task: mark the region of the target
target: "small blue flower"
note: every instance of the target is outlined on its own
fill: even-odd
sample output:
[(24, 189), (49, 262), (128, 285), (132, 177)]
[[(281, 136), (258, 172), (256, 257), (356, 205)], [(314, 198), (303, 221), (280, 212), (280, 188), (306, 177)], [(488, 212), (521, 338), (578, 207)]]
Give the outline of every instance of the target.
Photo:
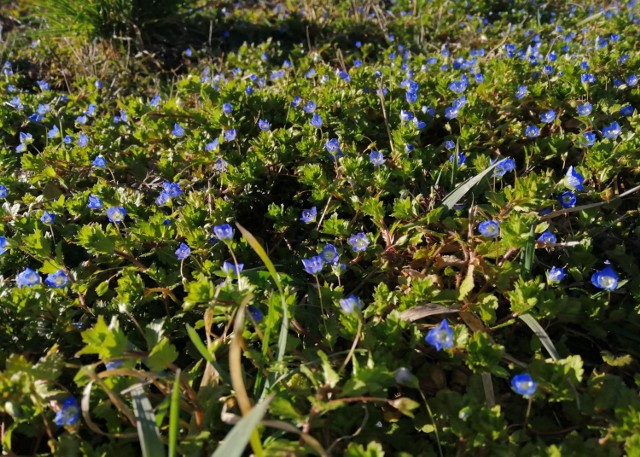
[(571, 191), (567, 191), (560, 195), (559, 199), (558, 200), (564, 208), (570, 208), (575, 206), (577, 201), (576, 195), (572, 192)]
[(538, 237), (537, 242), (544, 243), (555, 243), (557, 240), (556, 236), (551, 231), (547, 229)]
[(313, 208), (303, 210), (302, 213), (300, 220), (308, 224), (308, 223), (312, 223), (316, 221), (317, 214), (317, 210), (316, 206), (311, 207)]
[(214, 151), (218, 149), (219, 145), (219, 138), (215, 138), (214, 140), (210, 142), (205, 145), (205, 150), (208, 151)]
[(49, 287), (56, 288), (62, 288), (66, 286), (68, 282), (68, 276), (64, 270), (60, 269), (54, 273), (50, 274), (46, 277), (45, 282)]
[(583, 116), (587, 116), (591, 114), (592, 112), (592, 104), (591, 104), (587, 102), (581, 105), (578, 105), (577, 110), (578, 115)]
[(223, 111), (227, 115), (233, 112), (233, 105), (230, 103), (225, 103), (222, 105)]
[(348, 242), (354, 252), (362, 252), (366, 250), (370, 243), (369, 239), (368, 239), (366, 233), (360, 232), (354, 235), (349, 238)]
[(55, 124), (47, 133), (47, 138), (50, 139), (58, 137), (60, 134), (60, 132), (57, 126)]
[(334, 264), (338, 263), (339, 259), (339, 254), (335, 246), (331, 244), (327, 244), (322, 250), (320, 254), (319, 254), (323, 261), (328, 264)]
[(459, 113), (459, 108), (455, 107), (451, 106), (453, 107), (449, 107), (445, 108), (445, 117), (448, 119), (453, 119), (457, 117)]
[(227, 163), (224, 159), (220, 158), (218, 158), (214, 164), (213, 169), (218, 172), (222, 173), (227, 171)]
[(526, 397), (530, 396), (534, 394), (537, 388), (537, 384), (528, 373), (516, 375), (511, 379), (511, 386), (515, 392)]
[(80, 415), (80, 409), (76, 400), (74, 397), (69, 397), (63, 402), (59, 411), (57, 411), (54, 420), (55, 424), (59, 426), (71, 426), (78, 422)]
[(169, 197), (172, 198), (176, 198), (182, 194), (182, 191), (180, 187), (179, 183), (174, 183), (166, 181), (163, 184), (163, 192), (166, 192)]
[(637, 76), (632, 74), (626, 80), (626, 82), (629, 87), (633, 87), (637, 85), (639, 80)]
[(634, 108), (631, 104), (623, 106), (620, 109), (620, 114), (625, 117), (629, 117), (633, 115), (634, 111)]
[(570, 166), (566, 174), (565, 179), (565, 184), (571, 189), (580, 191), (584, 190), (583, 181), (584, 183), (584, 178), (581, 174), (577, 172), (573, 166)]
[(70, 135), (65, 135), (63, 139), (63, 143), (67, 145), (71, 145), (73, 143), (74, 139), (74, 137)]
[(466, 161), (466, 157), (464, 153), (460, 152), (456, 153), (458, 154), (453, 154), (449, 157), (449, 161), (453, 163), (455, 161), (457, 161), (457, 166), (462, 166)]
[[(516, 165), (515, 161), (512, 158), (508, 157), (501, 160), (496, 167), (493, 174), (496, 177), (500, 177), (504, 176), (508, 172), (514, 170)], [(495, 161), (491, 160), (491, 162), (492, 163)]]
[(123, 222), (127, 215), (127, 211), (121, 206), (115, 207), (109, 207), (107, 210), (107, 217), (110, 221), (114, 223), (118, 223)]
[(264, 315), (262, 311), (256, 307), (252, 305), (247, 306), (247, 310), (253, 319), (256, 323), (260, 323), (264, 318)]
[(171, 132), (172, 135), (178, 138), (183, 136), (185, 132), (184, 129), (180, 124), (176, 123), (175, 123), (173, 128)]
[(77, 140), (76, 139), (76, 144), (80, 147), (85, 147), (87, 146), (89, 141), (89, 137), (85, 134), (84, 133), (80, 133)]
[(158, 197), (156, 198), (155, 203), (158, 206), (164, 206), (170, 199), (170, 197), (167, 192), (163, 191), (162, 191)]
[(312, 275), (316, 275), (323, 269), (324, 263), (320, 256), (315, 256), (308, 259), (302, 259), (303, 265), (306, 272)]
[(295, 96), (292, 101), (291, 104), (293, 107), (298, 107), (302, 101), (302, 98), (299, 96)]
[(605, 262), (606, 266), (601, 270), (594, 273), (591, 277), (591, 283), (596, 287), (606, 290), (611, 291), (616, 289), (618, 285), (618, 277), (616, 273), (609, 264), (609, 261)]
[(596, 82), (596, 79), (594, 75), (590, 73), (585, 73), (581, 75), (581, 82), (585, 84), (591, 84)]
[(124, 366), (124, 361), (122, 360), (114, 360), (112, 361), (106, 362), (105, 365), (106, 370), (113, 370), (118, 369)]
[(585, 132), (583, 135), (583, 139), (579, 141), (579, 144), (584, 147), (588, 147), (592, 146), (595, 142), (596, 138), (596, 134), (592, 132)]
[(517, 90), (515, 94), (515, 95), (517, 99), (521, 99), (526, 96), (526, 95), (528, 91), (526, 86), (522, 85), (520, 86), (518, 86)]
[(237, 267), (237, 269), (235, 264), (231, 262), (227, 261), (225, 261), (222, 266), (222, 270), (225, 274), (230, 275), (237, 275), (242, 271), (244, 267), (244, 263), (238, 263)]
[(48, 83), (44, 81), (40, 80), (41, 81), (37, 81), (37, 83), (39, 87), (42, 91), (49, 91), (50, 89), (50, 87)]
[(525, 135), (529, 138), (534, 138), (539, 136), (540, 134), (540, 130), (537, 126), (531, 125), (526, 127), (525, 131)]
[(267, 120), (261, 119), (258, 122), (258, 127), (263, 131), (269, 131), (271, 127), (271, 125)]
[(154, 108), (159, 106), (160, 102), (161, 102), (161, 98), (160, 96), (156, 94), (151, 98), (149, 102), (149, 106)]
[(541, 121), (545, 123), (549, 123), (553, 121), (555, 119), (556, 115), (555, 111), (552, 109), (540, 115), (540, 117)]
[(185, 259), (191, 254), (191, 250), (189, 246), (188, 245), (184, 243), (180, 243), (180, 244), (176, 251), (175, 250), (175, 254), (178, 260), (181, 261)]
[(88, 203), (87, 207), (91, 209), (97, 209), (102, 208), (103, 204), (100, 198), (96, 196), (92, 195), (90, 195), (88, 199)]
[(339, 303), (342, 309), (347, 313), (353, 313), (357, 309), (362, 309), (362, 304), (360, 300), (357, 296), (351, 294), (346, 297), (339, 300)]
[(55, 214), (45, 211), (43, 215), (42, 215), (40, 219), (42, 223), (49, 225), (53, 224), (53, 223), (55, 219)]
[(16, 283), (19, 288), (26, 287), (31, 287), (39, 284), (41, 279), (38, 273), (33, 270), (29, 268), (25, 269), (16, 276)]
[(312, 119), (311, 117), (310, 123), (313, 127), (317, 128), (321, 128), (323, 124), (323, 120), (322, 120), (321, 116), (316, 113), (317, 114), (313, 114)]
[(8, 190), (6, 186), (2, 185), (0, 185), (0, 198), (6, 198), (8, 195)]
[(333, 154), (340, 150), (340, 146), (339, 141), (337, 138), (332, 138), (325, 143), (325, 149), (331, 154)]
[(385, 161), (385, 159), (382, 153), (378, 151), (374, 150), (372, 150), (369, 155), (370, 163), (377, 167), (377, 166), (381, 166)]
[(232, 239), (234, 235), (234, 230), (229, 223), (225, 223), (225, 224), (214, 226), (213, 230), (215, 237), (222, 241)]
[(304, 105), (303, 109), (306, 113), (310, 114), (314, 113), (317, 107), (316, 103), (310, 100)]
[(478, 226), (478, 230), (481, 235), (489, 237), (497, 237), (500, 232), (499, 222), (495, 220), (488, 220), (481, 222)]
[(452, 150), (456, 147), (455, 142), (451, 140), (446, 140), (448, 141), (445, 141), (444, 145), (447, 150)]
[(565, 269), (561, 267), (554, 267), (547, 271), (547, 277), (549, 282), (560, 282), (566, 275)]
[(225, 130), (223, 136), (225, 141), (230, 142), (236, 139), (237, 134), (235, 128), (231, 128), (233, 129)]
[(189, 46), (184, 52), (184, 53), (187, 57), (191, 57), (193, 53), (192, 49)]
[(97, 168), (105, 168), (106, 166), (106, 162), (105, 158), (100, 155), (97, 155), (92, 163), (93, 166)]
[(408, 122), (413, 120), (414, 116), (412, 112), (404, 110), (401, 110), (400, 114), (400, 118), (402, 122)]
[(603, 136), (609, 139), (614, 140), (619, 136), (621, 132), (621, 128), (618, 122), (614, 122), (609, 125), (603, 128), (602, 130)]
[(411, 153), (415, 148), (414, 145), (410, 144), (406, 144), (405, 146), (405, 150), (407, 153)]
[(454, 337), (453, 330), (449, 326), (448, 321), (444, 318), (439, 325), (429, 330), (424, 338), (426, 343), (427, 343), (434, 347), (438, 351), (453, 347), (454, 343)]
[(0, 255), (4, 254), (8, 249), (8, 244), (7, 240), (5, 236), (0, 236)]

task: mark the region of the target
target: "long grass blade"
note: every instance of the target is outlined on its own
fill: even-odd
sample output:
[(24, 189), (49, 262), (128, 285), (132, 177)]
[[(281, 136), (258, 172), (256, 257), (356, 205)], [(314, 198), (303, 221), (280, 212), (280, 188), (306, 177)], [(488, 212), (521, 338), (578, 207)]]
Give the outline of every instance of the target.
[(132, 397), (132, 401), (133, 409), (136, 420), (136, 424), (143, 457), (163, 457), (166, 455), (165, 448), (160, 439), (159, 432), (156, 424), (155, 417), (152, 406), (141, 384), (130, 389)]
[(254, 406), (249, 413), (240, 420), (226, 436), (223, 442), (212, 455), (212, 457), (238, 457), (242, 456), (249, 440), (267, 411), (268, 406), (272, 399), (273, 395), (267, 397), (262, 401)]
[(168, 453), (169, 457), (177, 457), (177, 448), (179, 428), (180, 397), (180, 370), (177, 370), (175, 377), (171, 396), (170, 407), (169, 436), (169, 451)]
[(519, 316), (519, 317), (533, 332), (539, 339), (553, 360), (558, 361), (560, 357), (556, 348), (550, 337), (535, 318), (529, 314), (524, 314)]
[(186, 326), (188, 335), (191, 341), (194, 345), (203, 358), (215, 368), (220, 376), (226, 383), (230, 383), (230, 375), (213, 357), (206, 347), (204, 343), (200, 338), (198, 334), (194, 328), (187, 324)]
[(442, 205), (450, 210), (472, 189), (499, 165), (508, 159), (505, 158), (492, 164), (486, 169), (480, 173), (468, 179), (462, 183), (442, 200)]

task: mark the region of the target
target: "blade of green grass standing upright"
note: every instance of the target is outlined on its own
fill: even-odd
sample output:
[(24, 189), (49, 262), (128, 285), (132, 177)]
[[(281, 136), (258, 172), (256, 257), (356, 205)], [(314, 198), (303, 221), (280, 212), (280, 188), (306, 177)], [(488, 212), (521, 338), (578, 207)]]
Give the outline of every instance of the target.
[(535, 255), (535, 243), (534, 228), (532, 225), (525, 247), (521, 263), (523, 276), (526, 278), (529, 278), (532, 268), (533, 262)]
[(556, 361), (560, 359), (559, 355), (555, 346), (551, 339), (546, 332), (535, 318), (529, 314), (524, 314), (519, 316), (522, 321), (529, 326), (529, 327), (533, 332), (540, 340), (543, 345), (546, 349), (550, 356)]
[[(277, 360), (282, 361), (284, 357), (287, 339), (289, 323), (289, 318), (282, 286), (279, 275), (264, 249), (251, 233), (239, 224), (237, 222), (236, 225), (244, 237), (263, 262), (275, 282), (281, 297), (282, 309), (282, 319), (278, 343)], [(263, 355), (267, 355), (272, 328), (266, 328), (264, 336)]]
[(241, 419), (225, 437), (222, 444), (217, 448), (211, 457), (238, 457), (242, 456), (249, 440), (254, 431), (266, 413), (268, 406), (274, 396), (271, 395), (253, 407), (249, 413)]
[(446, 207), (450, 210), (474, 187), (486, 176), (506, 159), (496, 162), (480, 173), (468, 179), (462, 183), (446, 196), (442, 201), (442, 206)]
[(131, 388), (132, 401), (133, 409), (136, 420), (138, 435), (142, 451), (143, 457), (162, 457), (166, 456), (164, 444), (160, 441), (159, 432), (155, 420), (155, 415), (151, 404), (144, 391), (143, 386), (139, 385)]
[(180, 370), (177, 370), (175, 377), (171, 396), (170, 411), (169, 434), (169, 457), (176, 457), (179, 427), (180, 395)]

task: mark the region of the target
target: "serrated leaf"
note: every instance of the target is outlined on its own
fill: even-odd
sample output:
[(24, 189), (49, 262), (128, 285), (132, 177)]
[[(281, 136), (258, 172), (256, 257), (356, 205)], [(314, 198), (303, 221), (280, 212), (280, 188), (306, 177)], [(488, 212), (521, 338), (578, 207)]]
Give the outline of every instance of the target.
[(166, 368), (176, 360), (179, 354), (173, 345), (164, 337), (152, 350), (146, 360), (145, 363), (151, 371), (156, 372), (164, 371)]

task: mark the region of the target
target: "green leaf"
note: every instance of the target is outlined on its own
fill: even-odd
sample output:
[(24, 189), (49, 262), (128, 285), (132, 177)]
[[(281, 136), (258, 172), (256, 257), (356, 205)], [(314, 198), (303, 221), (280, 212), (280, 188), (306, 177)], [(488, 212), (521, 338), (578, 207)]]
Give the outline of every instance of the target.
[(168, 339), (163, 338), (152, 350), (146, 360), (145, 363), (151, 371), (156, 372), (164, 371), (171, 364), (176, 360), (179, 355), (174, 346), (170, 343)]
[(211, 457), (241, 457), (252, 434), (266, 413), (274, 394), (272, 394), (254, 406), (248, 414), (241, 419), (225, 437), (222, 445), (217, 448)]
[(118, 325), (117, 317), (113, 317), (109, 326), (105, 322), (104, 317), (100, 315), (94, 327), (82, 332), (82, 339), (86, 346), (78, 352), (78, 355), (87, 354), (97, 354), (104, 360), (124, 355), (129, 343), (126, 337)]
[(142, 451), (143, 457), (162, 457), (166, 455), (164, 446), (161, 442), (152, 406), (141, 385), (131, 388), (133, 410), (136, 421), (138, 435)]
[(116, 237), (107, 234), (99, 224), (89, 224), (82, 227), (77, 236), (78, 244), (85, 248), (89, 253), (94, 255), (101, 254), (112, 254), (116, 247)]
[(43, 232), (39, 229), (36, 229), (34, 233), (30, 235), (23, 237), (22, 242), (22, 247), (24, 250), (41, 259), (49, 257), (51, 254), (51, 244), (49, 240), (45, 237)]

